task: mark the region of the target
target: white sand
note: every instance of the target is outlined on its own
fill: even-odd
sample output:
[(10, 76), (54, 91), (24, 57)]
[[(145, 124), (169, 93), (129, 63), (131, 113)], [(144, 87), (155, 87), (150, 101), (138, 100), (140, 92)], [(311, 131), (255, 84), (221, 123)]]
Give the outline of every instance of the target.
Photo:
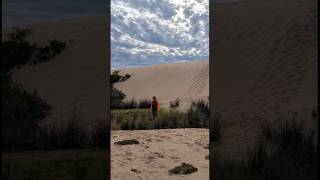
[[(112, 138), (111, 155), (111, 180), (141, 180), (151, 180), (155, 179), (160, 180), (205, 180), (209, 179), (209, 160), (205, 158), (209, 154), (208, 145), (209, 130), (205, 129), (165, 129), (161, 130), (111, 131)], [(168, 170), (180, 165), (184, 162), (190, 164), (199, 169), (198, 171), (188, 175), (169, 175)], [(126, 139), (132, 139), (136, 139), (141, 143), (137, 145), (114, 145), (114, 142)], [(135, 169), (140, 172), (134, 172), (130, 169)]]

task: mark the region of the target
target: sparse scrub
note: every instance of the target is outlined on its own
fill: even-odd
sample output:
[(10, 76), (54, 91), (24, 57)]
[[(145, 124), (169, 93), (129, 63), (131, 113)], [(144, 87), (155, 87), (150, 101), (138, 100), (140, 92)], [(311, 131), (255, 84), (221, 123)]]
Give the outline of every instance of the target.
[(199, 101), (193, 101), (187, 112), (187, 122), (186, 127), (199, 128), (209, 128), (209, 112), (210, 114), (209, 106), (208, 102), (204, 101), (205, 100), (201, 100)]
[(139, 109), (147, 109), (151, 107), (151, 100), (143, 99), (145, 100), (140, 100), (138, 106)]
[(2, 106), (1, 106), (3, 114), (1, 118), (2, 120), (2, 147), (4, 151), (9, 151), (28, 150), (36, 148), (36, 133), (38, 130), (38, 122), (50, 114), (51, 106), (41, 99), (38, 95), (36, 91), (30, 92), (26, 91), (21, 84), (13, 81), (11, 77), (13, 68), (14, 70), (27, 65), (35, 65), (50, 60), (55, 56), (63, 51), (66, 47), (65, 43), (56, 39), (52, 40), (47, 44), (40, 45), (29, 42), (25, 39), (33, 32), (29, 29), (19, 28), (14, 28), (2, 41), (2, 53), (1, 70), (2, 80), (1, 84), (2, 96)]
[(119, 74), (120, 72), (119, 70), (115, 70), (115, 72), (114, 70), (110, 76), (111, 85), (112, 84), (119, 82), (125, 81), (131, 77), (131, 75), (129, 74), (125, 74), (124, 76)]
[(39, 179), (61, 179), (63, 176), (63, 179), (105, 179), (108, 173), (106, 170), (108, 167), (106, 152), (105, 150), (90, 150), (86, 149), (78, 150), (72, 149), (74, 150), (46, 151), (9, 153), (2, 153), (2, 164), (1, 179), (5, 180), (16, 179), (30, 179), (34, 180)]
[(175, 101), (171, 101), (170, 104), (171, 109), (172, 108), (176, 108), (179, 107), (180, 103), (180, 101), (178, 97)]
[(315, 126), (307, 133), (306, 128), (294, 118), (280, 119), (281, 123), (277, 126), (266, 125), (262, 126), (262, 134), (257, 144), (252, 151), (251, 149), (242, 160), (223, 159), (216, 158), (215, 163), (215, 178), (218, 179), (258, 179), (267, 180), (276, 179), (283, 180), (290, 179), (301, 180), (305, 179), (312, 180), (318, 179), (318, 171), (317, 173), (318, 165), (318, 145), (315, 139), (317, 135), (317, 130)]
[(138, 106), (138, 104), (136, 100), (132, 99), (129, 101), (124, 101), (121, 103), (119, 108), (117, 109), (136, 109)]
[(113, 127), (120, 127), (121, 130), (132, 130), (157, 129), (180, 128), (209, 128), (209, 109), (208, 104), (204, 101), (199, 102), (194, 102), (191, 106), (186, 112), (171, 108), (169, 109), (163, 108), (159, 113), (158, 117), (154, 120), (152, 120), (151, 114), (148, 109), (122, 109), (112, 110), (111, 113)]

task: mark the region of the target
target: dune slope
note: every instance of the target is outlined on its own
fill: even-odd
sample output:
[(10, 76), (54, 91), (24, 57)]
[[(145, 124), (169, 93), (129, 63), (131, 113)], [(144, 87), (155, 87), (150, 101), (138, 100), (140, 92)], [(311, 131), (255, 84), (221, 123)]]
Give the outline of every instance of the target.
[(126, 100), (134, 99), (139, 100), (147, 99), (151, 100), (152, 96), (157, 96), (162, 106), (168, 106), (170, 102), (178, 98), (181, 100), (181, 106), (187, 107), (191, 102), (192, 100), (205, 99), (209, 96), (209, 61), (196, 61), (194, 62), (188, 62), (169, 64), (165, 64), (136, 68), (123, 69), (119, 72), (123, 74), (127, 73), (133, 75), (128, 80), (116, 84), (115, 86), (121, 90), (127, 95)]
[(106, 81), (108, 64), (106, 51), (107, 47), (106, 38), (102, 38), (106, 36), (108, 23), (106, 17), (83, 17), (78, 18), (38, 23), (26, 26), (34, 32), (29, 38), (30, 42), (43, 43), (49, 40), (54, 39), (62, 40), (66, 42), (66, 50), (50, 61), (34, 66), (27, 66), (15, 71), (13, 75), (14, 80), (23, 84), (26, 89), (30, 91), (36, 90), (40, 96), (53, 106), (52, 115), (48, 118), (54, 121), (60, 120), (62, 121), (75, 115), (81, 117), (84, 121), (93, 120), (100, 118), (106, 119), (106, 92), (107, 86)]
[(250, 0), (216, 5), (213, 9), (214, 22), (213, 35), (213, 71), (214, 77), (209, 81), (215, 85), (212, 90), (214, 110), (223, 113), (222, 145), (216, 145), (216, 152), (223, 154), (236, 154), (243, 151), (255, 141), (255, 134), (259, 133), (259, 123), (265, 119), (276, 120), (276, 112), (297, 111), (305, 111), (307, 118), (311, 113), (311, 109), (317, 107), (317, 56), (316, 52), (317, 46), (317, 1), (313, 0)]

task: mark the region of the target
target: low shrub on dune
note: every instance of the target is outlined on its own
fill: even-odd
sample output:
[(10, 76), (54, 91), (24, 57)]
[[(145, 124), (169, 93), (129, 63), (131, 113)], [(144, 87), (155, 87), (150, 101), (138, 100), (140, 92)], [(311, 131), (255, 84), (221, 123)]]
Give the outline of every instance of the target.
[[(291, 179), (296, 180), (302, 180), (306, 179), (310, 180), (314, 180), (318, 179), (318, 152), (317, 131), (317, 127), (315, 126), (308, 130), (302, 123), (299, 123), (295, 117), (284, 119), (279, 119), (281, 122), (277, 125), (263, 125), (261, 129), (262, 133), (257, 144), (241, 160), (229, 159), (222, 159), (217, 157), (215, 160), (215, 170), (214, 175), (216, 179), (234, 179), (245, 180), (249, 179), (274, 180), (274, 179), (281, 180)], [(315, 124), (317, 124), (317, 120), (314, 120)]]

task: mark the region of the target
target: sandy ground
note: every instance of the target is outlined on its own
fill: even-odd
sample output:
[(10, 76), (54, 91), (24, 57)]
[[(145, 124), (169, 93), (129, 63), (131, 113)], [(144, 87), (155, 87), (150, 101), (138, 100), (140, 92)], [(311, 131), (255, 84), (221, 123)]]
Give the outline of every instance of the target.
[[(155, 179), (160, 180), (182, 180), (205, 180), (209, 179), (209, 162), (206, 158), (209, 152), (208, 148), (209, 138), (208, 129), (163, 129), (161, 130), (152, 130), (116, 131), (112, 131), (111, 134), (112, 138), (111, 155), (111, 180), (121, 180), (125, 179), (130, 180), (137, 180), (141, 179), (146, 180), (151, 180)], [(188, 175), (169, 175), (168, 170), (183, 163), (183, 162), (191, 164), (196, 167), (198, 171)], [(113, 145), (114, 142), (126, 139), (132, 139), (136, 139), (141, 143), (137, 145)], [(130, 171), (135, 168), (138, 172)]]
[(276, 122), (279, 114), (290, 111), (299, 111), (305, 113), (303, 117), (305, 121), (310, 119), (312, 108), (317, 108), (317, 49), (317, 0), (246, 0), (238, 2), (217, 4), (213, 9), (214, 22), (213, 33), (213, 60), (212, 67), (214, 76), (209, 81), (215, 85), (209, 96), (214, 98), (213, 105), (214, 111), (222, 113), (223, 123), (221, 131), (221, 141), (214, 144), (215, 151), (221, 155), (238, 157), (254, 144), (256, 135), (260, 133), (259, 124), (263, 122)]
[(137, 68), (121, 69), (119, 73), (123, 74), (127, 73), (133, 75), (127, 80), (114, 85), (121, 90), (127, 95), (126, 100), (137, 99), (135, 100), (147, 99), (151, 100), (152, 96), (157, 96), (162, 106), (169, 106), (169, 103), (177, 98), (181, 101), (181, 107), (189, 106), (192, 100), (205, 99), (209, 96), (209, 61), (203, 60), (204, 61), (189, 62), (185, 62), (170, 64), (155, 65), (151, 66)]

